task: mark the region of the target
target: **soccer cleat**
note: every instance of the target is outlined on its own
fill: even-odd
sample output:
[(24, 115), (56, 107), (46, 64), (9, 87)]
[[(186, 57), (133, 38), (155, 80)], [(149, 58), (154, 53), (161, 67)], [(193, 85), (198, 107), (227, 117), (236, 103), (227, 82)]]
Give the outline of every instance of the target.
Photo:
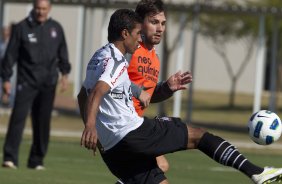
[(46, 168), (42, 165), (38, 165), (34, 167), (32, 167), (28, 166), (29, 169), (38, 170), (45, 170)]
[(13, 169), (17, 169), (17, 166), (11, 161), (4, 161), (2, 165), (2, 167), (7, 168)]
[(41, 165), (38, 165), (33, 169), (38, 170), (45, 170), (45, 167)]
[(263, 172), (260, 174), (254, 175), (253, 174), (252, 179), (255, 184), (268, 184), (276, 181), (277, 182), (281, 182), (282, 180), (282, 168), (275, 168), (269, 167), (265, 167)]

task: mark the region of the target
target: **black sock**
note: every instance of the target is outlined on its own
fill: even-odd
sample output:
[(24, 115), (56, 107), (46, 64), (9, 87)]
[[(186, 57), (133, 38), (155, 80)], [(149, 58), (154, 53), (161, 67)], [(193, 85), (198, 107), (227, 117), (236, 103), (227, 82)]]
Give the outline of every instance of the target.
[(255, 165), (250, 162), (238, 151), (236, 147), (232, 145), (228, 142), (217, 136), (215, 136), (209, 133), (205, 133), (201, 139), (198, 145), (198, 149), (200, 150), (214, 160), (219, 163), (223, 165), (232, 167), (238, 170), (239, 170), (245, 174), (250, 177), (255, 174), (259, 174), (263, 172), (264, 169)]

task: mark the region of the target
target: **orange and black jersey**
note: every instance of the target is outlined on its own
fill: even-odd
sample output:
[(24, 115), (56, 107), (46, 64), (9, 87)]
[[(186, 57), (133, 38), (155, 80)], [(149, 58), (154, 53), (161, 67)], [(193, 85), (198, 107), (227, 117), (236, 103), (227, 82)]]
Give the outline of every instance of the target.
[[(152, 96), (151, 102), (158, 102), (168, 98), (172, 95), (172, 91), (169, 88), (166, 82), (158, 83), (158, 79), (160, 67), (160, 62), (155, 50), (156, 49), (149, 50), (145, 47), (143, 43), (140, 43), (140, 47), (135, 51), (131, 58), (130, 63), (128, 68), (128, 72), (130, 80), (136, 85), (140, 87)], [(143, 106), (139, 100), (135, 98), (133, 98), (135, 108), (139, 116), (142, 116), (144, 112)]]

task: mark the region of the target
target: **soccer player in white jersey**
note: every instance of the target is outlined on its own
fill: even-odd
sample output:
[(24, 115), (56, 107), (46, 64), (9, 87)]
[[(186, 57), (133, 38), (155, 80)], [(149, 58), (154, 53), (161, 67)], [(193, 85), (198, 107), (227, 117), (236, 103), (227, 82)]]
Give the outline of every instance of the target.
[[(111, 17), (108, 29), (108, 39), (109, 43), (97, 51), (95, 53), (88, 64), (86, 78), (79, 96), (79, 100), (80, 108), (86, 106), (82, 113), (85, 126), (81, 139), (81, 145), (95, 152), (98, 138), (101, 144), (100, 149), (101, 155), (104, 161), (112, 173), (124, 183), (129, 184), (167, 184), (168, 182), (164, 174), (157, 165), (156, 156), (162, 155), (182, 150), (193, 149), (198, 149), (215, 161), (221, 164), (232, 167), (240, 171), (253, 180), (253, 182), (259, 184), (270, 183), (274, 181), (280, 181), (282, 178), (282, 169), (268, 168), (262, 168), (253, 164), (244, 157), (235, 147), (225, 140), (206, 131), (200, 128), (195, 128), (187, 125), (178, 118), (171, 118), (167, 117), (151, 119), (139, 117), (134, 109), (132, 101), (132, 87), (127, 72), (128, 63), (124, 57), (126, 53), (133, 53), (137, 47), (140, 40), (140, 31), (141, 27), (140, 20), (133, 10), (121, 9), (114, 12)], [(87, 98), (82, 99), (83, 94), (87, 94)]]

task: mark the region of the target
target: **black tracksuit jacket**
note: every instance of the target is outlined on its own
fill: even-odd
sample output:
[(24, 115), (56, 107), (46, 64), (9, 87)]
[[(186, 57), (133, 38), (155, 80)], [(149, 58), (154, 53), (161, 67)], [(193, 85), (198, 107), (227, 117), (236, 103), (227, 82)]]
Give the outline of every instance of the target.
[(2, 77), (3, 81), (8, 81), (12, 75), (12, 66), (16, 61), (18, 65), (18, 73), (17, 80), (18, 84), (27, 83), (32, 86), (37, 87), (56, 85), (58, 77), (58, 70), (63, 74), (68, 74), (71, 68), (68, 57), (67, 47), (63, 30), (60, 24), (56, 21), (50, 18), (43, 24), (40, 24), (33, 19), (31, 15), (14, 26), (13, 25), (12, 33), (4, 58), (2, 64)]

